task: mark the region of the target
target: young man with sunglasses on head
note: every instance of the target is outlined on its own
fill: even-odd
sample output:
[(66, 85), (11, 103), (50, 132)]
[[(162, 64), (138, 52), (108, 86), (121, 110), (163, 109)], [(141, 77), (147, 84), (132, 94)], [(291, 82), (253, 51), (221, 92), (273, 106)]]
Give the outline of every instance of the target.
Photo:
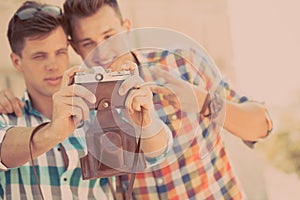
[[(205, 159), (201, 159), (199, 152), (200, 145), (194, 141), (178, 160), (165, 167), (149, 172), (137, 174), (133, 194), (134, 199), (241, 199), (245, 198), (235, 176), (225, 150), (222, 138), (218, 137), (216, 141), (215, 148), (209, 153)], [(123, 31), (130, 30), (130, 20), (122, 18), (117, 2), (114, 0), (89, 0), (85, 1), (77, 0), (66, 0), (64, 6), (64, 10), (68, 26), (68, 32), (71, 38), (71, 45), (80, 56), (84, 59), (96, 48), (98, 44), (111, 37)], [(240, 96), (230, 89), (225, 82), (222, 86), (226, 92), (226, 114), (224, 127), (232, 133), (244, 140), (251, 141), (255, 141), (266, 136), (272, 128), (272, 125), (266, 111), (265, 107), (259, 103), (250, 101), (244, 96)], [(160, 51), (153, 59), (153, 54), (138, 56), (139, 61), (144, 61), (155, 60), (166, 64), (169, 57), (164, 55)], [(121, 176), (117, 178), (117, 192), (127, 191), (128, 183), (128, 176)], [(193, 110), (200, 111), (203, 104), (206, 93), (200, 90), (195, 89), (198, 99), (199, 108)], [(172, 115), (159, 116), (170, 120), (170, 126), (176, 127), (179, 120), (187, 120), (186, 118), (176, 119)], [(205, 120), (199, 122), (201, 129), (207, 127)], [(175, 79), (169, 78), (170, 83), (177, 83)], [(188, 62), (179, 61), (187, 66)], [(207, 63), (203, 62), (202, 65), (209, 67)], [(188, 96), (184, 90), (183, 95)], [(166, 72), (160, 72), (163, 76)], [(191, 109), (187, 105), (187, 111)], [(162, 91), (157, 90), (158, 93)]]
[[(26, 91), (22, 100), (24, 104), (22, 117), (17, 117), (13, 114), (0, 114), (0, 199), (39, 199), (43, 197), (47, 199), (113, 199), (113, 193), (107, 179), (83, 180), (81, 175), (79, 159), (87, 153), (84, 145), (85, 133), (83, 129), (76, 129), (79, 123), (88, 119), (90, 111), (86, 102), (93, 104), (96, 100), (95, 95), (85, 87), (71, 83), (75, 73), (84, 71), (79, 67), (69, 68), (68, 43), (64, 21), (60, 7), (42, 4), (32, 1), (27, 1), (19, 8), (10, 20), (7, 35), (12, 50), (11, 59), (14, 66), (23, 76), (26, 84)], [(159, 121), (154, 120), (150, 114), (152, 101), (152, 94), (149, 87), (140, 85), (139, 89), (127, 88), (130, 99), (126, 98), (126, 109), (130, 111), (130, 120), (136, 120), (139, 129), (150, 124), (150, 128), (154, 123), (163, 124)], [(170, 132), (164, 125), (157, 132), (141, 139), (142, 143), (141, 147), (146, 157), (151, 154), (150, 158), (162, 155), (171, 139)], [(135, 71), (135, 66), (128, 62), (126, 70)], [(130, 82), (136, 82), (136, 76), (130, 76)], [(138, 120), (141, 116), (145, 119), (142, 123)]]

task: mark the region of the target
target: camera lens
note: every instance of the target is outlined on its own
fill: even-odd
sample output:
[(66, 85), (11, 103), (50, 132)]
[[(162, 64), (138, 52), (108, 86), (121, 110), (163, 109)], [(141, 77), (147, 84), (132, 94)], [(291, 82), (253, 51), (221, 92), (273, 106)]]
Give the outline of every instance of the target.
[(101, 74), (96, 74), (95, 77), (96, 80), (99, 81), (103, 80), (103, 75)]

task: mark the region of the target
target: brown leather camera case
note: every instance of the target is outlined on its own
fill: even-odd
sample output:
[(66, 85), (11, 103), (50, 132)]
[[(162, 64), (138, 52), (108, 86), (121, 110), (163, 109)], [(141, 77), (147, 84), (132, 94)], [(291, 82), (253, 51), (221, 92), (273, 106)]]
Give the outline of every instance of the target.
[(86, 137), (88, 152), (86, 156), (81, 158), (80, 161), (83, 178), (85, 180), (119, 175), (138, 172), (143, 170), (146, 166), (145, 159), (142, 151), (138, 148), (137, 139), (135, 136), (135, 131), (131, 124), (122, 119), (118, 113), (117, 108), (124, 108), (124, 104), (126, 96), (120, 96), (117, 91), (122, 81), (109, 81), (111, 82), (88, 83), (82, 85), (87, 88), (95, 94), (97, 98), (96, 104), (88, 104), (91, 110), (98, 110), (95, 119), (89, 127), (86, 133)]

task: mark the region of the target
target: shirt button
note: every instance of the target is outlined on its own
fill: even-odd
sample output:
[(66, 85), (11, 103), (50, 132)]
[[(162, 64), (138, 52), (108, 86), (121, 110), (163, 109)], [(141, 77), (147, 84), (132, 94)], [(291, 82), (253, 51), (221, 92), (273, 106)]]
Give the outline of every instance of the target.
[(164, 182), (163, 178), (157, 178), (157, 183), (158, 185), (162, 185)]
[(61, 151), (61, 149), (59, 148), (56, 149), (59, 151)]
[(67, 178), (62, 179), (65, 181), (67, 181)]
[(173, 120), (177, 120), (177, 115), (175, 114), (171, 116), (172, 121)]

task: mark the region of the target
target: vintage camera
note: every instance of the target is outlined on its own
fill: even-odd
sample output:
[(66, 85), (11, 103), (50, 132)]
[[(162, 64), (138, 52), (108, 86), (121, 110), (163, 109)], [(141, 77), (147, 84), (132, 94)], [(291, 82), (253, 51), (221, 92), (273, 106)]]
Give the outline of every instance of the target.
[(109, 70), (105, 70), (101, 67), (94, 67), (92, 73), (77, 73), (74, 78), (74, 83), (85, 87), (95, 94), (97, 100), (95, 104), (88, 103), (90, 110), (96, 111), (96, 115), (95, 120), (91, 121), (86, 132), (86, 139), (88, 151), (87, 155), (81, 158), (80, 159), (81, 169), (84, 180), (120, 175), (144, 170), (146, 166), (143, 152), (137, 148), (137, 139), (136, 139), (133, 126), (125, 120), (121, 118), (119, 109), (124, 107), (126, 96), (121, 96), (118, 94), (118, 90), (122, 82), (132, 74), (129, 71), (113, 72)]
[[(88, 103), (90, 109), (98, 110), (98, 108), (101, 104), (106, 107), (110, 107), (111, 106), (115, 107), (119, 107), (124, 105), (125, 97), (118, 95), (118, 90), (121, 83), (127, 78), (131, 76), (130, 71), (125, 71), (113, 72), (109, 69), (105, 69), (101, 67), (94, 67), (88, 72), (81, 72), (76, 74), (74, 78), (74, 83), (81, 85), (85, 87), (95, 94), (97, 99), (96, 103), (93, 105)], [(113, 102), (116, 104), (112, 105), (109, 103)]]

